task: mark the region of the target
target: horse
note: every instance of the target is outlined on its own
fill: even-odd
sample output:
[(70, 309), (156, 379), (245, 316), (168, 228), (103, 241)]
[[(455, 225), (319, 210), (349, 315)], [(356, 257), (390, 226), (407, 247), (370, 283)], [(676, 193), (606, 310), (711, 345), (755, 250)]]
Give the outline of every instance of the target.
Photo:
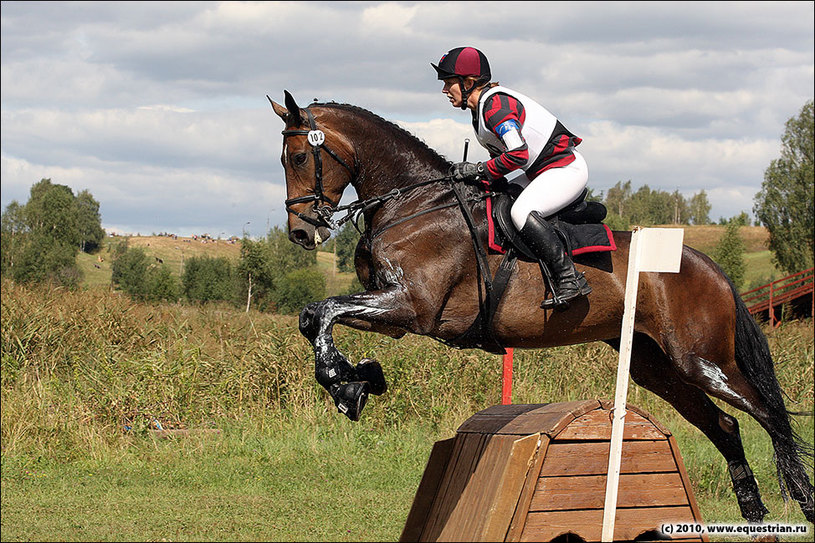
[[(275, 113), (285, 122), (281, 160), (285, 172), (289, 239), (311, 251), (338, 225), (332, 218), (338, 211), (347, 210), (346, 220), (365, 219), (353, 262), (364, 292), (331, 297), (305, 305), (299, 317), (299, 330), (315, 349), (315, 377), (334, 399), (338, 411), (356, 421), (370, 394), (382, 394), (387, 387), (380, 363), (366, 358), (355, 365), (335, 347), (331, 331), (336, 324), (399, 338), (409, 333), (431, 337), (455, 348), (477, 348), (501, 353), (500, 347), (533, 349), (601, 341), (619, 350), (631, 232), (613, 232), (616, 251), (575, 257), (575, 262), (594, 289), (591, 294), (572, 301), (568, 307), (541, 309), (546, 288), (536, 263), (518, 260), (488, 325), (494, 342), (488, 346), (469, 330), (484, 330), (485, 275), (496, 273), (504, 257), (493, 253), (477, 258), (487, 241), (487, 209), (483, 188), (453, 182), (448, 174), (452, 163), (403, 128), (361, 107), (333, 102), (313, 103), (302, 109), (287, 90), (282, 105), (267, 97)], [(813, 522), (813, 488), (806, 470), (812, 459), (812, 448), (794, 431), (775, 372), (767, 340), (745, 306), (730, 278), (705, 254), (684, 245), (679, 273), (641, 273), (630, 367), (632, 381), (663, 398), (712, 442), (725, 459), (742, 516), (750, 523), (760, 523), (768, 513), (745, 455), (737, 419), (720, 409), (711, 398), (717, 398), (753, 417), (771, 437), (782, 495), (791, 494), (809, 522)], [(339, 206), (346, 187), (355, 188), (358, 198), (353, 204)]]

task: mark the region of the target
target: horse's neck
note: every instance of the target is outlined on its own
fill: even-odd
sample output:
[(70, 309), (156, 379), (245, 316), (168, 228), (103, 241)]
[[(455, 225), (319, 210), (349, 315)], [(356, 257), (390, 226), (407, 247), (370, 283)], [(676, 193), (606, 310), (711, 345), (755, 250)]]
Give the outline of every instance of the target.
[(445, 173), (440, 160), (427, 149), (421, 148), (405, 134), (391, 132), (385, 127), (374, 126), (369, 122), (354, 127), (357, 134), (366, 134), (365, 138), (355, 143), (355, 151), (360, 168), (359, 177), (352, 183), (360, 199), (372, 198), (386, 194), (396, 189), (402, 189), (427, 180), (442, 177)]

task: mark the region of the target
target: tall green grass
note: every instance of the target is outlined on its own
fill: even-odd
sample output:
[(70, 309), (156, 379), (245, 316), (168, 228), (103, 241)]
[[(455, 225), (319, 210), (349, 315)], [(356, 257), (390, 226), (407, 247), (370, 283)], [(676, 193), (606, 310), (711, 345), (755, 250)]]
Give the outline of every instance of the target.
[[(501, 402), (501, 358), (480, 351), (455, 351), (424, 337), (407, 336), (399, 340), (340, 327), (335, 329), (336, 345), (355, 362), (365, 355), (381, 360), (390, 386), (386, 395), (371, 398), (359, 423), (345, 420), (313, 377), (313, 351), (297, 329), (297, 318), (234, 310), (228, 307), (137, 304), (104, 288), (75, 291), (24, 286), (3, 280), (2, 287), (2, 539), (135, 540), (397, 540), (433, 441), (452, 436), (458, 425), (479, 410)], [(618, 353), (601, 343), (534, 351), (515, 350), (513, 403), (541, 403), (613, 397)], [(709, 522), (741, 522), (723, 459), (703, 436), (658, 397), (631, 384), (629, 402), (649, 412), (676, 435), (703, 514)], [(813, 333), (811, 320), (787, 323), (767, 333), (790, 410), (813, 413)], [(777, 522), (800, 523), (804, 520), (796, 504), (785, 505), (780, 499), (768, 437), (749, 417), (722, 406), (740, 419), (747, 453), (772, 516)], [(220, 434), (203, 434), (170, 441), (156, 440), (149, 431), (158, 424), (165, 428), (219, 428)], [(801, 432), (812, 442), (812, 418), (802, 417)]]

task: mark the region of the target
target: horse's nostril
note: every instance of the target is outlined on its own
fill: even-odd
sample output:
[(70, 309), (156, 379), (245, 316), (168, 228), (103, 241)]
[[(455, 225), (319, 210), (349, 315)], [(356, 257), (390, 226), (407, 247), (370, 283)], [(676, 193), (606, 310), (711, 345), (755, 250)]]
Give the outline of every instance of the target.
[(308, 243), (308, 235), (305, 230), (300, 229), (296, 229), (291, 231), (289, 235), (289, 239), (293, 242), (302, 245)]

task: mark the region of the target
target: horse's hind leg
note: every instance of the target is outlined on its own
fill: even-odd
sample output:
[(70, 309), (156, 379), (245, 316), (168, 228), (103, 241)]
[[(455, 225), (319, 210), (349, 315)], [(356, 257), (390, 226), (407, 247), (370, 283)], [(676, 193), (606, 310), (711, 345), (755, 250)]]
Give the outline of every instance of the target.
[[(631, 368), (631, 378), (639, 385), (653, 392), (668, 402), (687, 420), (701, 431), (714, 445), (726, 460), (742, 516), (749, 522), (760, 523), (768, 511), (762, 501), (758, 487), (747, 462), (741, 439), (737, 420), (720, 409), (715, 404), (702, 390), (683, 381), (670, 360), (654, 341), (642, 334), (635, 334), (632, 351)], [(610, 342), (616, 348), (615, 342)]]
[(794, 431), (783, 398), (783, 393), (775, 375), (772, 359), (766, 339), (739, 299), (736, 308), (735, 336), (733, 343), (726, 341), (727, 334), (711, 332), (707, 341), (696, 338), (692, 349), (683, 347), (685, 343), (673, 336), (667, 338), (668, 354), (674, 362), (681, 379), (749, 414), (761, 425), (771, 438), (775, 454), (774, 458), (779, 474), (779, 482), (783, 494), (785, 484), (791, 495), (799, 504), (806, 519), (813, 523), (813, 490), (804, 461), (805, 456), (811, 456), (811, 446), (804, 443)]

